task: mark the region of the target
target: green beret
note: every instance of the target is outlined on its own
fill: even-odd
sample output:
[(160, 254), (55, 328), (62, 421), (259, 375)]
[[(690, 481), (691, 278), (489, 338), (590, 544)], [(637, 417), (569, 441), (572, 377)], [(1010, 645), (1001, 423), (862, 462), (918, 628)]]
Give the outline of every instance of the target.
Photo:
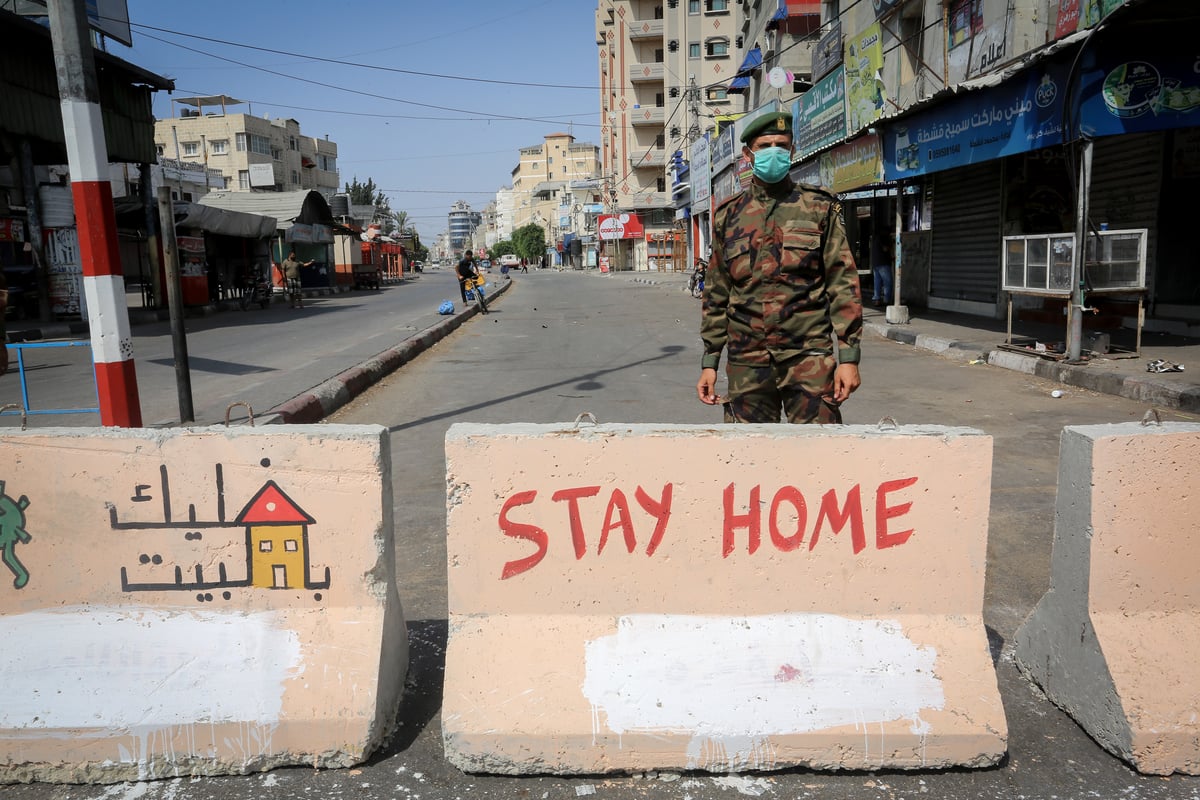
[(791, 136), (792, 132), (792, 116), (790, 112), (775, 112), (758, 117), (746, 127), (741, 135), (740, 140), (743, 144), (748, 144), (757, 136), (767, 134), (783, 134)]

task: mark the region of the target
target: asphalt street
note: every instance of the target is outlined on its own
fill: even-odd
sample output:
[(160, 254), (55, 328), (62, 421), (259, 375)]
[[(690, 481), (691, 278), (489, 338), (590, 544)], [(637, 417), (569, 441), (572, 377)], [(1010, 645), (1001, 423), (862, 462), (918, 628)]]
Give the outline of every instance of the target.
[[(667, 773), (621, 776), (507, 778), (463, 774), (443, 760), (439, 718), (447, 627), (444, 435), (453, 422), (571, 422), (587, 411), (603, 422), (718, 423), (721, 412), (694, 400), (699, 361), (698, 302), (673, 285), (643, 285), (617, 277), (538, 271), (517, 277), (488, 316), (478, 316), (330, 417), (328, 422), (383, 424), (391, 430), (398, 577), (412, 648), (400, 728), (386, 747), (361, 768), (327, 771), (293, 768), (247, 777), (180, 779), (110, 786), (13, 786), (0, 789), (3, 800), (223, 798), (524, 798), (558, 800), (582, 796), (687, 800), (749, 796), (789, 798), (995, 798), (1041, 800), (1076, 798), (1200, 798), (1200, 778), (1140, 776), (1103, 750), (1016, 671), (1008, 642), (1048, 585), (1059, 435), (1063, 426), (1142, 420), (1146, 405), (1071, 387), (1062, 398), (1050, 394), (1061, 385), (1017, 372), (954, 360), (871, 334), (864, 339), (863, 386), (843, 409), (849, 424), (876, 424), (887, 416), (899, 423), (975, 427), (995, 437), (985, 615), (1009, 727), (1009, 756), (997, 768), (919, 772), (820, 773), (804, 770), (724, 776)], [(361, 325), (355, 340), (355, 319), (369, 313), (387, 314), (389, 291), (375, 300), (354, 295), (318, 303), (286, 320), (286, 336), (268, 335), (253, 323), (235, 326), (203, 356), (248, 367), (241, 379), (223, 367), (204, 377), (205, 418), (215, 422), (229, 398), (287, 392), (315, 378), (284, 378), (291, 366), (349, 349), (366, 354), (399, 334)], [(303, 314), (332, 314), (340, 302), (353, 309), (339, 336), (309, 333)], [(147, 369), (144, 385), (168, 396), (154, 398), (150, 418), (170, 417), (172, 383)], [(430, 314), (454, 283), (436, 272), (423, 276)], [(165, 331), (137, 341), (139, 351), (152, 342), (169, 356)], [(1196, 421), (1195, 415), (1166, 411), (1162, 419)], [(261, 312), (279, 319), (290, 312), (284, 307)]]

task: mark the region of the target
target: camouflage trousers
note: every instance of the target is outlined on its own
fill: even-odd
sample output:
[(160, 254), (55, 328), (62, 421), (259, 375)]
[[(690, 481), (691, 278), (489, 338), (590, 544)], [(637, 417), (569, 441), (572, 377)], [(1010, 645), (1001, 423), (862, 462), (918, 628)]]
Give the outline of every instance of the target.
[(781, 409), (790, 423), (840, 424), (842, 419), (839, 407), (833, 400), (833, 378), (837, 362), (833, 355), (806, 355), (780, 362), (772, 358), (768, 365), (750, 366), (731, 363), (726, 364), (730, 399), (724, 404), (724, 421), (728, 423), (778, 423)]

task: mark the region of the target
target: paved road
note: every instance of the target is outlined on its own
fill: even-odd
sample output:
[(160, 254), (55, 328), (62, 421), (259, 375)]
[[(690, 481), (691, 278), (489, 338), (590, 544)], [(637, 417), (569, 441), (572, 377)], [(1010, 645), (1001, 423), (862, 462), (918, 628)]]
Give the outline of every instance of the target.
[[(345, 368), (368, 358), (444, 319), (435, 312), (442, 299), (452, 299), (460, 309), (459, 291), (452, 272), (440, 269), (375, 292), (363, 291), (307, 299), (303, 309), (295, 310), (278, 301), (264, 311), (256, 307), (186, 320), (193, 403), (197, 425), (223, 422), (227, 406), (234, 401), (250, 402), (258, 414), (310, 388)], [(169, 322), (161, 322), (133, 327), (135, 360), (144, 424), (150, 426), (178, 424), (180, 417)], [(94, 384), (90, 379), (90, 352), (89, 348), (26, 350), (32, 409), (95, 407)], [(64, 425), (97, 425), (100, 417), (96, 413), (29, 417), (29, 426)], [(0, 381), (0, 403), (20, 403), (20, 391), (14, 374)], [(0, 424), (19, 425), (17, 417), (0, 417)], [(246, 416), (240, 407), (232, 415), (233, 420)]]
[[(446, 624), (443, 438), (452, 422), (564, 422), (587, 410), (604, 422), (717, 422), (720, 413), (692, 400), (699, 356), (698, 303), (674, 287), (631, 284), (624, 279), (538, 271), (519, 278), (487, 317), (476, 318), (332, 417), (331, 422), (385, 424), (392, 432), (398, 575), (413, 648), (401, 729), (382, 753), (360, 769), (323, 772), (296, 768), (253, 777), (169, 781), (112, 787), (13, 787), (3, 790), (5, 800), (131, 798), (358, 798), (522, 798), (564, 800), (594, 791), (597, 798), (731, 799), (743, 795), (786, 798), (1040, 798), (1200, 798), (1200, 779), (1141, 777), (1095, 745), (1078, 727), (1017, 674), (1008, 645), (1013, 632), (1047, 587), (1059, 434), (1064, 425), (1141, 420), (1144, 405), (1073, 388), (1061, 400), (1050, 397), (1055, 384), (1004, 369), (953, 361), (876, 336), (864, 343), (863, 387), (846, 407), (847, 422), (872, 424), (888, 415), (902, 424), (966, 425), (982, 429), (995, 438), (986, 615), (1010, 730), (1010, 756), (998, 768), (974, 771), (830, 774), (799, 771), (738, 776), (670, 775), (605, 778), (505, 778), (464, 775), (444, 762), (438, 721)], [(1163, 418), (1194, 420), (1191, 416), (1169, 413)]]

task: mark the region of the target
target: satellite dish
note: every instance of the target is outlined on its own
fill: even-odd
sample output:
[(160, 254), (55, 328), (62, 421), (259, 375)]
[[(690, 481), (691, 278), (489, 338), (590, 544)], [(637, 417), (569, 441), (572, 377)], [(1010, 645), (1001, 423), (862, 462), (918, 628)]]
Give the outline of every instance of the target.
[(769, 86), (778, 89), (782, 88), (790, 83), (788, 73), (782, 67), (775, 67), (770, 70), (767, 77)]

